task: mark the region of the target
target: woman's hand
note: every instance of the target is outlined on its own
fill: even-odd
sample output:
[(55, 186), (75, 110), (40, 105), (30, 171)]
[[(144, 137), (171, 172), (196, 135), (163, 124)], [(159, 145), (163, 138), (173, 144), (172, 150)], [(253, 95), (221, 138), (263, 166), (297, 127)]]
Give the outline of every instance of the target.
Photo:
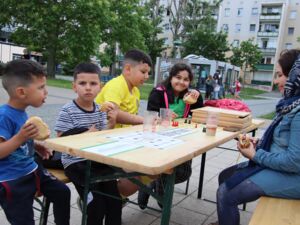
[(258, 142), (259, 142), (259, 138), (253, 137), (249, 137), (250, 141), (250, 143), (251, 141), (255, 150)]
[(242, 148), (240, 143), (238, 140), (237, 145), (237, 147), (243, 156), (251, 160), (254, 158), (256, 152), (254, 146), (253, 142), (251, 140), (249, 147), (245, 148)]

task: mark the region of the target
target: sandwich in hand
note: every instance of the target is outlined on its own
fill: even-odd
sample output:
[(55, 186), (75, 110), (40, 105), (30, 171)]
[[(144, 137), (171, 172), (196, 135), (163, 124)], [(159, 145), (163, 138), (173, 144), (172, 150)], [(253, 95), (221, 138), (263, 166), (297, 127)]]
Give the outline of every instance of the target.
[(197, 102), (197, 98), (195, 98), (190, 94), (188, 94), (184, 96), (183, 101), (187, 104), (193, 104)]
[(31, 123), (35, 125), (37, 127), (38, 131), (38, 135), (35, 137), (33, 138), (36, 140), (43, 140), (47, 139), (50, 135), (50, 131), (46, 123), (43, 122), (41, 118), (37, 116), (32, 116), (34, 117), (30, 117), (26, 122), (26, 124)]
[(248, 136), (245, 134), (239, 134), (239, 138), (237, 139), (239, 139), (240, 147), (243, 148), (248, 148), (250, 145), (250, 140), (249, 136)]

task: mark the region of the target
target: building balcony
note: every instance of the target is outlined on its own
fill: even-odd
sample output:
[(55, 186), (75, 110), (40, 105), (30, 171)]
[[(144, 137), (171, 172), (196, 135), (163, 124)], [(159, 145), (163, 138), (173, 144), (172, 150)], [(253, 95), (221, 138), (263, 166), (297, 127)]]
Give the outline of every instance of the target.
[(273, 71), (274, 67), (274, 64), (256, 64), (255, 66), (258, 71)]
[(261, 13), (260, 18), (260, 20), (267, 21), (280, 21), (281, 17), (281, 15), (264, 15), (266, 14), (262, 15)]
[(265, 31), (259, 31), (257, 34), (258, 37), (278, 37), (279, 36), (279, 32), (277, 31), (272, 31), (274, 32), (268, 31), (269, 32)]
[(276, 51), (276, 48), (260, 48), (260, 51), (264, 54), (268, 54), (275, 55)]

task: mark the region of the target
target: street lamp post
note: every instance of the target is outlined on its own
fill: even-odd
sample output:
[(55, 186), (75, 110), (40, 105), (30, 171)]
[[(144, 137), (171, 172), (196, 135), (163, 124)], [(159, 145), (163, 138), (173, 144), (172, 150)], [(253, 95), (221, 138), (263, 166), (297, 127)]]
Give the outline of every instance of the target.
[(181, 54), (180, 47), (182, 45), (182, 41), (178, 39), (174, 41), (173, 42), (173, 43), (176, 49), (176, 53), (175, 58), (181, 58)]

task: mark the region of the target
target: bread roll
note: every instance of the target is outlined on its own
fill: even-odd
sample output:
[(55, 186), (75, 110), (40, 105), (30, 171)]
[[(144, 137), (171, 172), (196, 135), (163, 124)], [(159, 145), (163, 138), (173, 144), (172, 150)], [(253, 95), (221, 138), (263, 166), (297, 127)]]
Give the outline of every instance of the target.
[(44, 140), (50, 136), (50, 131), (46, 123), (43, 122), (41, 118), (37, 116), (32, 116), (34, 117), (30, 117), (26, 122), (27, 123), (25, 124), (30, 123), (34, 124), (37, 127), (38, 131), (39, 131), (37, 136), (33, 138), (36, 140)]
[(250, 140), (249, 136), (248, 136), (244, 134), (239, 134), (239, 141), (241, 148), (248, 148), (250, 145)]
[(197, 102), (197, 99), (195, 98), (190, 94), (189, 94), (185, 96), (184, 95), (183, 101), (187, 104), (193, 104)]
[(108, 109), (114, 108), (114, 104), (111, 102), (105, 102), (101, 104), (100, 107), (100, 111), (104, 112), (108, 112), (110, 110)]

